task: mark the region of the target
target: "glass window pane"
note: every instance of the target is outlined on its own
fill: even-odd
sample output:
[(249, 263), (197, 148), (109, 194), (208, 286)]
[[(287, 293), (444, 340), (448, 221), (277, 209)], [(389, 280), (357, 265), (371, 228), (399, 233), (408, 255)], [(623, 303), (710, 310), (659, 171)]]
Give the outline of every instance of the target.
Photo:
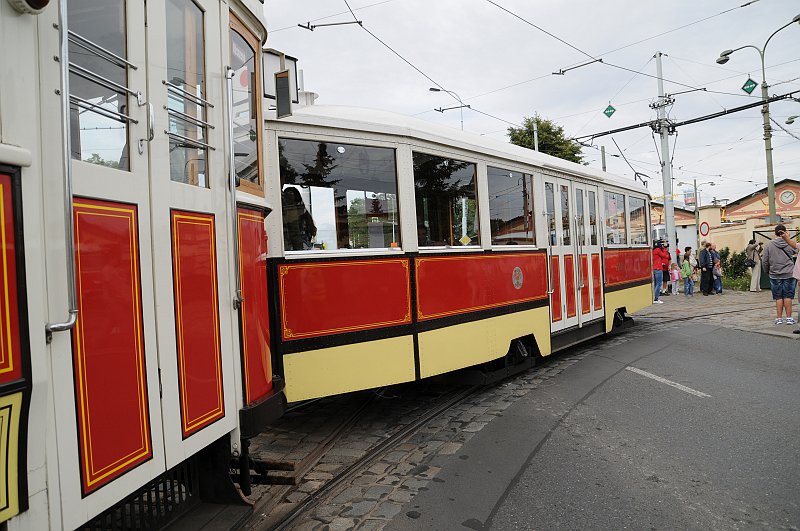
[(569, 187), (565, 185), (560, 185), (561, 206), (562, 228), (562, 245), (571, 245), (570, 215), (569, 202)]
[[(204, 39), (203, 12), (190, 0), (166, 0), (167, 46), (167, 65), (169, 81), (183, 90), (202, 99), (206, 99), (204, 64)], [(170, 138), (170, 179), (174, 181), (208, 188), (208, 177), (206, 173), (206, 149), (189, 146), (175, 138)], [(168, 91), (168, 108), (175, 112), (169, 114), (169, 131), (191, 139), (207, 143), (207, 131), (205, 126), (199, 125), (193, 120), (207, 121), (205, 107), (178, 92)]]
[(645, 212), (645, 200), (643, 199), (633, 197), (629, 197), (630, 217), (630, 221), (631, 225), (630, 230), (630, 236), (631, 244), (636, 245), (638, 244), (647, 245), (647, 234)]
[(395, 153), (394, 149), (291, 139), (279, 139), (279, 153), (284, 224), (284, 243), (286, 251), (368, 248), (400, 248), (400, 238)]
[(586, 245), (585, 230), (584, 198), (582, 189), (576, 187), (575, 192), (576, 224), (578, 244), (582, 246)]
[(597, 215), (596, 211), (597, 209), (597, 201), (595, 191), (588, 191), (588, 204), (589, 216), (590, 238), (590, 245), (598, 245), (598, 238)]
[(258, 112), (255, 101), (260, 95), (257, 86), (255, 52), (244, 37), (234, 29), (230, 33), (232, 80), (233, 111), (232, 113), (235, 168), (236, 174), (242, 182), (252, 183), (260, 188), (259, 167), (258, 155), (259, 151), (260, 128), (257, 122)]
[(419, 246), (459, 246), (480, 244), (477, 209), (477, 195), (475, 183), (476, 173), (476, 164), (427, 154), (414, 152), (413, 158)]
[[(127, 67), (116, 64), (90, 46), (76, 39), (69, 44), (69, 60), (77, 66), (70, 73), (70, 95), (87, 103), (71, 103), (70, 109), (72, 158), (87, 162), (123, 170), (129, 170), (128, 123), (111, 113), (129, 114), (127, 93), (121, 90), (104, 86), (98, 76), (122, 86), (127, 86)], [(126, 58), (125, 0), (69, 0), (68, 5), (69, 30), (120, 57)]]
[(535, 244), (535, 236), (532, 212), (532, 205), (531, 176), (523, 173), (488, 167), (487, 171), (489, 191), (490, 220), (493, 245), (518, 244)]
[(553, 183), (545, 182), (545, 195), (546, 211), (548, 231), (549, 245), (553, 246), (557, 244), (557, 237), (555, 219), (556, 218), (555, 211), (555, 191)]
[(623, 194), (605, 191), (606, 205), (606, 244), (627, 244), (626, 231), (625, 208), (625, 197)]

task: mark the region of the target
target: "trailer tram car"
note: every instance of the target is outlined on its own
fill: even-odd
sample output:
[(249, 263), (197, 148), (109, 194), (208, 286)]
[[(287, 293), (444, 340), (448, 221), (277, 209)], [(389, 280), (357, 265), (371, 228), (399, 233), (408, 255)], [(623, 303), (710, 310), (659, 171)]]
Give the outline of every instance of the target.
[[(163, 527), (202, 499), (242, 502), (248, 491), (247, 439), (266, 429), (293, 402), (437, 376), (467, 368), (489, 377), (529, 366), (531, 358), (607, 332), (651, 301), (648, 191), (610, 175), (499, 142), (376, 111), (316, 106), (310, 93), (295, 93), (293, 115), (279, 119), (270, 108), (271, 55), (262, 50), (267, 36), (262, 4), (256, 0), (0, 0), (0, 412), (0, 526), (12, 530)], [(229, 473), (239, 467), (238, 489)]]
[(410, 118), (373, 110), (313, 105), (314, 98), (301, 93), (299, 99), (312, 104), (296, 108), (291, 117), (266, 119), (267, 197), (280, 198), (281, 207), (267, 218), (271, 312), (274, 347), (289, 402), (422, 379), (470, 367), (487, 378), (532, 365), (533, 359), (607, 332), (629, 320), (625, 315), (652, 304), (649, 198), (646, 188), (603, 172), (505, 143)]

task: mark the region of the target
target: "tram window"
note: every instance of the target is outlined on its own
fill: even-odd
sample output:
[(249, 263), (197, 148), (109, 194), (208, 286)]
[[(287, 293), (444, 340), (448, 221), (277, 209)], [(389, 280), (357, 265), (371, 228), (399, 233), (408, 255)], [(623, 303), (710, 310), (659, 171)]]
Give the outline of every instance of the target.
[(230, 36), (230, 61), (233, 72), (232, 83), (232, 122), (233, 154), (236, 174), (240, 181), (239, 185), (242, 190), (263, 195), (261, 176), (261, 152), (260, 145), (263, 125), (260, 119), (261, 113), (260, 105), (261, 91), (258, 87), (260, 61), (256, 60), (256, 51), (259, 47), (259, 43), (236, 18), (232, 16)]
[[(167, 35), (167, 63), (169, 82), (189, 94), (188, 96), (178, 91), (168, 90), (169, 132), (202, 143), (207, 143), (207, 127), (197, 122), (207, 122), (206, 106), (190, 96), (195, 96), (201, 100), (206, 100), (206, 90), (204, 66), (205, 49), (204, 51), (203, 13), (192, 0), (166, 0), (166, 25), (170, 30)], [(207, 149), (199, 145), (191, 145), (176, 136), (171, 136), (169, 141), (170, 165), (170, 179), (174, 181), (208, 188), (208, 177), (206, 173)]]
[(531, 175), (501, 169), (489, 166), (487, 172), (489, 191), (489, 204), (492, 245), (521, 244), (530, 245), (535, 244), (535, 235), (532, 211), (533, 207), (532, 196), (532, 179)]
[(548, 232), (549, 245), (553, 246), (557, 244), (557, 238), (555, 216), (555, 192), (553, 183), (545, 182), (545, 193), (546, 213)]
[(630, 221), (630, 240), (632, 245), (647, 245), (647, 233), (645, 213), (645, 200), (640, 198), (629, 197)]
[(588, 209), (590, 233), (590, 245), (598, 245), (597, 209), (597, 201), (595, 191), (587, 191), (588, 199)]
[(583, 189), (579, 188), (575, 188), (576, 228), (578, 245), (582, 246), (586, 246), (585, 221), (585, 215), (584, 202)]
[(283, 138), (279, 140), (279, 154), (284, 224), (284, 243), (286, 251), (373, 248), (399, 248), (401, 244), (397, 195), (396, 155), (394, 149)]
[(562, 245), (571, 245), (570, 215), (569, 202), (569, 187), (565, 185), (561, 185), (560, 188), (561, 208), (562, 222)]
[(611, 245), (618, 244), (627, 244), (626, 232), (625, 197), (623, 194), (605, 191), (606, 237), (606, 243)]
[(69, 46), (70, 70), (70, 117), (72, 158), (99, 165), (127, 171), (129, 167), (128, 126), (129, 95), (119, 87), (127, 87), (128, 80), (126, 64), (106, 54), (109, 52), (124, 59), (126, 55), (125, 0), (71, 0), (67, 3), (69, 30), (77, 36), (70, 38)]
[(414, 152), (413, 159), (418, 236), (426, 239), (419, 241), (419, 246), (457, 246), (476, 245), (480, 243), (477, 211), (476, 174), (476, 164), (427, 154)]

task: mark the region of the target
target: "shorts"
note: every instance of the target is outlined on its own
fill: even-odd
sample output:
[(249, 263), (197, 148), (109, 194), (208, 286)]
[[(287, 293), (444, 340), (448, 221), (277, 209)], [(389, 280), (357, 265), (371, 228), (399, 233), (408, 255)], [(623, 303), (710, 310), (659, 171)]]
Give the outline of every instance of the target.
[(797, 280), (793, 278), (783, 279), (776, 279), (770, 278), (771, 290), (772, 290), (773, 300), (790, 299), (794, 298)]

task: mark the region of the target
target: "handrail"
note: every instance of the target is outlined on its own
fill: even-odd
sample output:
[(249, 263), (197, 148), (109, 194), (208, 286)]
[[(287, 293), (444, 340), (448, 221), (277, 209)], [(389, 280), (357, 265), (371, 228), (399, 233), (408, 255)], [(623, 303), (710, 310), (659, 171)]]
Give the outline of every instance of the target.
[(208, 144), (201, 141), (189, 138), (182, 135), (165, 130), (164, 133), (171, 137), (176, 138), (193, 147), (200, 149), (205, 149), (213, 150), (217, 149)]
[(105, 113), (105, 117), (124, 121), (135, 124), (139, 124), (139, 121), (125, 114), (110, 110), (81, 98), (70, 94), (69, 98), (69, 102), (83, 108), (101, 114)]
[(72, 42), (101, 58), (106, 60), (113, 59), (113, 62), (122, 67), (126, 66), (134, 70), (138, 69), (136, 65), (117, 55), (103, 47), (70, 30), (68, 32), (68, 36), (73, 38)]
[(67, 0), (59, 0), (59, 20), (58, 25), (60, 42), (61, 84), (62, 153), (62, 159), (64, 170), (64, 205), (65, 237), (68, 295), (68, 318), (65, 322), (55, 323), (49, 323), (45, 325), (46, 341), (50, 344), (54, 332), (58, 332), (71, 330), (77, 322), (78, 314), (77, 299), (74, 233), (71, 139), (70, 132), (69, 62), (68, 51), (67, 10)]
[(69, 66), (72, 72), (81, 77), (97, 84), (116, 91), (119, 92), (124, 92), (137, 97), (141, 94), (123, 85), (119, 84), (96, 73), (77, 64), (70, 62)]
[(171, 115), (200, 127), (207, 127), (211, 129), (215, 129), (215, 126), (209, 123), (179, 111), (170, 108), (166, 106), (162, 107)]
[(548, 213), (545, 209), (544, 213), (545, 219), (545, 224), (547, 228), (547, 261), (546, 268), (548, 273), (547, 276), (547, 284), (548, 289), (547, 294), (552, 295), (555, 291), (552, 285), (552, 247)]
[(229, 164), (229, 189), (230, 195), (231, 225), (233, 250), (235, 281), (235, 293), (233, 301), (233, 305), (234, 309), (239, 310), (244, 302), (241, 286), (239, 252), (238, 209), (236, 197), (237, 178), (235, 160), (235, 148), (233, 134), (233, 95), (232, 80), (234, 73), (233, 68), (227, 67), (226, 72), (228, 119), (227, 117), (229, 150), (228, 158)]
[(163, 84), (168, 87), (168, 91), (170, 90), (177, 91), (182, 96), (187, 97), (193, 100), (198, 104), (210, 108), (214, 108), (214, 105), (208, 101), (200, 97), (190, 93), (180, 87), (169, 82), (165, 80), (161, 80)]

